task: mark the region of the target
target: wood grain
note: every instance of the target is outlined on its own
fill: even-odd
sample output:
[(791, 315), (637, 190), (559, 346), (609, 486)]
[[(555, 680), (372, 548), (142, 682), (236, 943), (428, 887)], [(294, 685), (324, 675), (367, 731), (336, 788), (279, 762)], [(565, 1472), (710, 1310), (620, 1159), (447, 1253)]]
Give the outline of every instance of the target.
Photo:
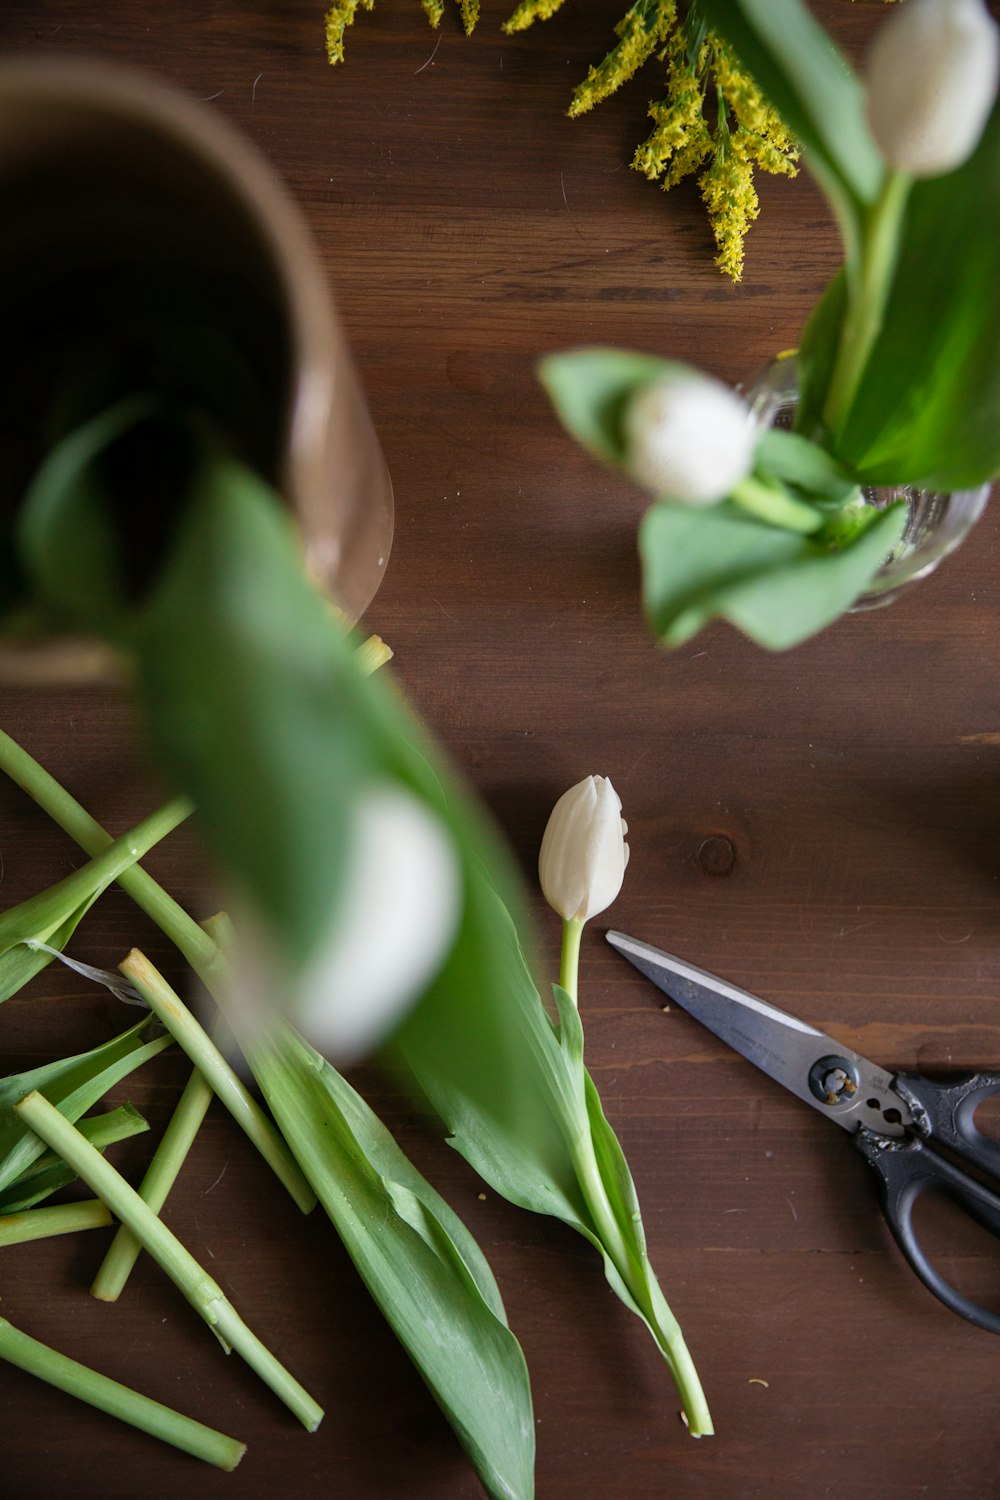
[[(669, 657), (647, 638), (637, 605), (636, 495), (574, 448), (556, 426), (533, 374), (540, 353), (588, 341), (659, 350), (737, 380), (791, 344), (838, 257), (833, 223), (808, 181), (765, 180), (740, 288), (719, 277), (695, 190), (662, 194), (628, 169), (654, 74), (577, 123), (564, 118), (570, 88), (606, 50), (623, 0), (571, 0), (549, 24), (514, 40), (498, 30), (512, 3), (485, 0), (479, 31), (466, 40), (451, 7), (436, 38), (413, 0), (381, 0), (351, 28), (345, 67), (326, 67), (318, 2), (6, 0), (0, 15), (3, 50), (111, 56), (157, 72), (238, 123), (271, 159), (307, 211), (346, 322), (397, 491), (395, 553), (368, 622), (391, 642), (410, 695), (500, 820), (530, 876), (547, 811), (562, 789), (592, 771), (609, 775), (622, 795), (634, 853), (612, 922), (757, 990), (890, 1066), (972, 1068), (1000, 1061), (1000, 921), (997, 517), (988, 511), (965, 549), (891, 610), (850, 618), (790, 655), (767, 656), (721, 625)], [(464, 1215), (490, 1256), (533, 1373), (540, 1500), (589, 1495), (607, 1500), (800, 1500), (803, 1495), (988, 1500), (999, 1493), (995, 1415), (1000, 1345), (943, 1310), (905, 1270), (880, 1219), (863, 1164), (843, 1139), (660, 999), (605, 946), (598, 925), (585, 938), (581, 987), (591, 1064), (638, 1180), (654, 1262), (700, 1366), (719, 1435), (694, 1443), (680, 1424), (671, 1383), (642, 1331), (612, 1296), (583, 1241), (496, 1200), (374, 1071), (364, 1086), (406, 1149)], [(307, 1437), (238, 1361), (228, 1360), (154, 1267), (142, 1262), (120, 1306), (98, 1306), (85, 1292), (107, 1242), (104, 1232), (4, 1251), (2, 1312), (29, 1333), (251, 1443), (237, 1474), (223, 1477), (1, 1367), (0, 1470), (5, 1495), (174, 1500), (178, 1494), (471, 1500), (480, 1487), (432, 1402), (368, 1300), (327, 1222), (297, 1216), (226, 1117), (214, 1109), (167, 1214), (173, 1227), (329, 1413), (318, 1434)], [(6, 690), (1, 722), (117, 832), (153, 805), (161, 791), (145, 764), (126, 700), (108, 691)], [(52, 969), (3, 1008), (0, 1048), (5, 1073), (94, 1041), (120, 1020), (111, 1001)], [(0, 785), (2, 896), (13, 903), (67, 872), (78, 856), (13, 787)], [(114, 893), (79, 930), (79, 956), (111, 966), (136, 941), (176, 976), (166, 944)], [(193, 831), (182, 831), (149, 864), (203, 915), (211, 900)], [(166, 1054), (125, 1091), (161, 1130), (186, 1073), (183, 1062)], [(881, 6), (826, 0), (814, 9), (854, 55), (881, 16)], [(1000, 1261), (963, 1242), (949, 1265), (996, 1297)], [(116, 1148), (126, 1169), (141, 1170), (150, 1136)], [(540, 949), (553, 962), (557, 933), (538, 902)]]

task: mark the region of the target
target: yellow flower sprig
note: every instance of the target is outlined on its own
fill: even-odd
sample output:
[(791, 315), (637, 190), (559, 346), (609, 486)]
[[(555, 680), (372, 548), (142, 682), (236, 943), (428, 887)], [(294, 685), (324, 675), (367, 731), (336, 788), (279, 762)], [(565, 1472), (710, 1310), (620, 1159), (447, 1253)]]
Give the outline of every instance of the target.
[[(351, 25), (359, 8), (372, 12), (374, 8), (374, 0), (334, 0), (325, 13), (325, 42), (327, 58), (332, 66), (344, 61), (344, 38), (347, 27)], [(479, 18), (480, 0), (457, 0), (463, 27), (467, 35), (471, 34)], [(431, 26), (436, 29), (444, 18), (445, 0), (420, 0), (421, 7)]]
[(344, 61), (344, 35), (348, 26), (352, 24), (359, 6), (369, 11), (373, 10), (375, 0), (336, 0), (326, 11), (325, 20), (326, 51), (329, 62), (333, 65)]
[[(655, 128), (637, 150), (631, 165), (666, 190), (704, 166), (698, 181), (717, 245), (716, 265), (737, 282), (742, 276), (746, 232), (759, 211), (753, 168), (794, 176), (798, 152), (785, 129), (750, 77), (742, 72), (727, 45), (705, 25), (694, 2), (679, 20), (675, 0), (637, 0), (615, 28), (620, 42), (577, 88), (568, 112), (572, 117), (584, 112), (630, 79), (655, 51), (666, 64), (665, 95), (648, 109)], [(706, 103), (714, 110), (714, 132), (706, 116)]]
[(528, 28), (537, 20), (549, 20), (561, 7), (565, 0), (521, 0), (515, 11), (503, 26), (503, 31), (509, 35)]
[[(654, 56), (666, 64), (664, 97), (650, 103), (649, 114), (655, 128), (636, 150), (631, 166), (667, 190), (687, 176), (700, 172), (698, 183), (716, 243), (716, 265), (736, 282), (743, 276), (745, 234), (760, 212), (754, 170), (794, 176), (799, 152), (780, 120), (720, 37), (708, 29), (695, 0), (690, 0), (680, 18), (676, 0), (634, 0), (615, 27), (616, 44), (575, 89), (567, 111), (572, 118), (587, 112), (630, 80)], [(375, 0), (335, 0), (326, 13), (326, 49), (331, 64), (344, 60), (344, 34), (359, 7), (372, 11)], [(509, 36), (553, 17), (562, 7), (565, 0), (521, 0), (502, 28)], [(471, 35), (479, 18), (480, 0), (457, 0), (464, 30)], [(431, 25), (438, 28), (444, 15), (445, 0), (419, 0)]]
[(614, 28), (619, 42), (599, 64), (590, 68), (584, 81), (576, 88), (568, 110), (570, 116), (575, 117), (588, 111), (627, 82), (666, 40), (675, 26), (677, 17), (675, 0), (636, 0)]

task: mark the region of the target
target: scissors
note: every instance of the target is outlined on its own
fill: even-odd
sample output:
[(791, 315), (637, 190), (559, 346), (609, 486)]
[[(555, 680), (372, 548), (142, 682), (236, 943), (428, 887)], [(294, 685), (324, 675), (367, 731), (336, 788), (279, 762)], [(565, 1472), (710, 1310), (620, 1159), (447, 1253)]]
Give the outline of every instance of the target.
[(726, 1043), (799, 1098), (850, 1132), (854, 1144), (879, 1177), (882, 1209), (896, 1241), (917, 1276), (951, 1310), (983, 1330), (1000, 1334), (1000, 1316), (967, 1299), (942, 1277), (924, 1253), (915, 1234), (912, 1217), (916, 1202), (929, 1188), (945, 1192), (985, 1228), (1000, 1238), (1000, 1195), (960, 1168), (962, 1162), (1000, 1184), (1000, 1146), (981, 1133), (972, 1119), (982, 1101), (1000, 1093), (1000, 1072), (981, 1072), (947, 1085), (912, 1073), (889, 1073), (828, 1035), (718, 977), (620, 932), (608, 931), (607, 941), (660, 989)]

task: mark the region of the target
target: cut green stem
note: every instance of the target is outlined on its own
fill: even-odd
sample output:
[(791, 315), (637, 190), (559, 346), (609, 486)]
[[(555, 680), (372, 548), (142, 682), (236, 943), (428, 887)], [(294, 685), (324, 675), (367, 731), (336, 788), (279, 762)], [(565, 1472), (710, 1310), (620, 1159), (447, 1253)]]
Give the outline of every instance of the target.
[(98, 1199), (81, 1202), (32, 1209), (17, 1213), (0, 1215), (0, 1247), (93, 1228), (106, 1227), (112, 1223), (112, 1217), (106, 1205)]
[(848, 416), (881, 326), (898, 253), (901, 224), (913, 178), (901, 171), (894, 170), (887, 173), (879, 194), (868, 210), (862, 233), (857, 275), (848, 285), (848, 303), (822, 415), (825, 430), (836, 441)]
[(287, 1173), (288, 1149), (279, 1133), (218, 1050), (208, 1034), (146, 957), (139, 950), (133, 950), (119, 966), (120, 971), (134, 986), (150, 1008), (187, 1054), (216, 1094), (270, 1165), (283, 1179), (301, 1209), (307, 1213), (316, 1203), (316, 1197), (296, 1163), (294, 1175)]
[(226, 1471), (234, 1470), (246, 1450), (244, 1444), (175, 1411), (71, 1359), (16, 1329), (6, 1319), (0, 1318), (0, 1358), (93, 1406), (175, 1447)]
[(815, 532), (822, 526), (824, 518), (822, 513), (811, 505), (794, 497), (780, 484), (766, 482), (752, 474), (737, 483), (729, 496), (739, 507), (756, 518), (781, 529), (804, 534)]
[[(17, 784), (90, 856), (98, 855), (113, 842), (110, 835), (51, 775), (5, 732), (0, 731), (0, 768)], [(132, 866), (114, 878), (177, 946), (202, 980), (208, 984), (219, 958), (217, 947), (198, 925), (160, 885), (139, 866)]]
[(324, 1412), (245, 1324), (218, 1285), (124, 1179), (41, 1094), (32, 1091), (15, 1105), (16, 1112), (32, 1130), (65, 1160), (121, 1221), (130, 1227), (147, 1250), (222, 1341), (237, 1350), (310, 1432), (316, 1429)]
[[(173, 942), (212, 993), (218, 995), (224, 962), (215, 943), (189, 914), (142, 868), (134, 864), (115, 876), (119, 884)], [(0, 730), (0, 767), (90, 855), (98, 854), (113, 842), (104, 829), (59, 783), (8, 735)], [(304, 1213), (315, 1207), (316, 1198), (293, 1156), (259, 1108), (246, 1114), (243, 1127)], [(258, 1132), (257, 1121), (264, 1121), (264, 1128)]]
[[(214, 1095), (211, 1086), (196, 1068), (191, 1075), (138, 1190), (141, 1198), (156, 1214), (160, 1212), (188, 1154)], [(140, 1240), (125, 1224), (119, 1226), (91, 1287), (91, 1295), (100, 1300), (110, 1302), (117, 1300), (123, 1290), (142, 1248)]]
[(88, 902), (172, 831), (192, 813), (192, 806), (186, 798), (174, 798), (115, 841), (105, 836), (105, 843), (93, 853), (89, 861), (63, 880), (13, 907), (8, 908), (0, 917), (0, 952), (14, 944), (36, 939), (44, 941), (62, 926), (70, 912)]

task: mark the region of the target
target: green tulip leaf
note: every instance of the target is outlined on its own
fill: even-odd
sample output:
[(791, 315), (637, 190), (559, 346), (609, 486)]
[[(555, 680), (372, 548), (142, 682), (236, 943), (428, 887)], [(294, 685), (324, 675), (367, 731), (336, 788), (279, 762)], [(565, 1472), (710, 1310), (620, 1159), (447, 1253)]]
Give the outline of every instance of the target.
[(549, 356), (540, 362), (537, 373), (563, 425), (587, 449), (610, 464), (621, 466), (624, 460), (624, 446), (621, 427), (622, 414), (627, 401), (637, 389), (670, 375), (685, 373), (685, 366), (651, 356), (612, 348), (583, 348)]
[(764, 432), (758, 442), (755, 457), (755, 470), (760, 476), (778, 480), (789, 486), (802, 497), (821, 504), (838, 505), (848, 500), (857, 488), (856, 484), (830, 456), (825, 450), (799, 433), (772, 427)]
[(645, 610), (651, 626), (664, 645), (674, 647), (684, 643), (712, 619), (724, 617), (761, 645), (777, 651), (794, 646), (833, 622), (855, 601), (902, 536), (906, 508), (900, 504), (881, 511), (870, 510), (870, 520), (836, 546), (763, 525), (746, 518), (729, 502), (703, 512), (662, 501), (647, 512), (640, 531)]
[(44, 1095), (71, 1123), (75, 1122), (115, 1084), (170, 1045), (171, 1037), (157, 1033), (157, 1024), (148, 1016), (128, 1031), (92, 1050), (0, 1080), (0, 1192), (21, 1179), (24, 1172), (43, 1155), (46, 1149), (40, 1139), (23, 1124), (14, 1107), (26, 1094), (36, 1091)]
[[(515, 927), (495, 892), (483, 887), (478, 897), (493, 916), (483, 923), (490, 945), (466, 971), (455, 963), (441, 975), (426, 1002), (410, 1017), (395, 1038), (411, 1073), (448, 1130), (450, 1143), (496, 1191), (520, 1207), (558, 1218), (587, 1239), (601, 1254), (608, 1282), (627, 1307), (645, 1322), (687, 1401), (698, 1392), (693, 1418), (711, 1431), (699, 1385), (676, 1322), (660, 1292), (647, 1255), (639, 1205), (625, 1157), (601, 1109), (597, 1090), (584, 1065), (582, 1023), (570, 995), (554, 986), (557, 1019), (547, 1013), (522, 952)], [(434, 1047), (446, 1017), (461, 1025), (461, 1009), (483, 1030), (479, 1045), (488, 1048), (496, 1035), (506, 1047), (505, 1065), (518, 1087), (517, 1096), (504, 1098), (479, 1069), (442, 1072)], [(593, 1194), (605, 1201), (614, 1226), (612, 1233), (592, 1210)], [(493, 1010), (502, 1001), (514, 1030), (497, 1023)], [(495, 998), (484, 979), (486, 975), (502, 979)], [(468, 1056), (475, 1056), (476, 1041), (465, 1023)]]
[[(841, 464), (864, 484), (911, 484), (945, 491), (978, 486), (1000, 474), (1000, 106), (996, 105), (976, 153), (957, 171), (914, 184), (905, 212), (898, 257), (881, 328), (850, 409), (830, 445)], [(843, 281), (837, 278), (807, 328), (803, 346), (807, 403), (802, 427), (816, 414), (817, 396), (828, 376), (844, 310)]]
[(249, 1061), (273, 1113), (365, 1283), (461, 1439), (492, 1500), (529, 1500), (533, 1493), (534, 1427), (527, 1371), (521, 1348), (509, 1329), (496, 1284), (481, 1251), (462, 1222), (405, 1157), (381, 1122), (345, 1080), (288, 1026), (270, 1032), (264, 1045), (249, 1047)]

